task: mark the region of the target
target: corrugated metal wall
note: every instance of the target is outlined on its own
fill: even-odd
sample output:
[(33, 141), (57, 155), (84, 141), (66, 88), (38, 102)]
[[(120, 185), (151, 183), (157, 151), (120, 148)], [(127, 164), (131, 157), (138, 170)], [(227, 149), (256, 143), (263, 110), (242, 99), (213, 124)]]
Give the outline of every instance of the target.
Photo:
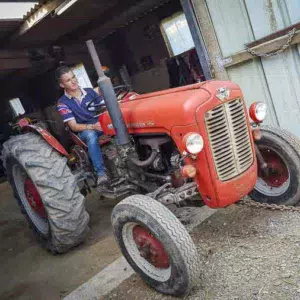
[[(226, 69), (228, 75), (231, 80), (239, 84), (243, 90), (248, 104), (254, 101), (264, 101), (269, 106), (269, 115), (266, 123), (280, 126), (292, 132), (300, 137), (300, 46), (296, 45), (276, 57), (256, 59)], [(300, 21), (300, 0), (206, 0), (207, 6), (223, 58), (227, 57), (237, 52), (245, 49), (245, 44), (261, 38)], [(193, 0), (193, 5), (196, 6), (198, 0)], [(207, 28), (201, 28), (202, 31)]]

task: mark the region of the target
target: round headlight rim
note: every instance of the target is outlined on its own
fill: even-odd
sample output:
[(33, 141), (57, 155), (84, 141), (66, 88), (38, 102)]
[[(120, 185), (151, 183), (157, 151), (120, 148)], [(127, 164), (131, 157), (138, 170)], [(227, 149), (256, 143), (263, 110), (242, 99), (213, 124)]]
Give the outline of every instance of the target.
[[(253, 102), (249, 109), (249, 114), (251, 119), (256, 123), (261, 123), (265, 120), (267, 112), (267, 105), (263, 102)], [(263, 106), (264, 108), (265, 109), (263, 118), (259, 118), (257, 114), (257, 110), (258, 106)]]
[[(197, 155), (203, 150), (204, 146), (204, 141), (202, 136), (197, 132), (189, 132), (184, 136), (183, 141), (184, 147), (187, 153), (193, 155)], [(188, 147), (188, 143), (189, 139), (194, 135), (195, 135), (200, 138), (201, 142), (201, 149), (196, 151), (190, 151), (192, 150)]]

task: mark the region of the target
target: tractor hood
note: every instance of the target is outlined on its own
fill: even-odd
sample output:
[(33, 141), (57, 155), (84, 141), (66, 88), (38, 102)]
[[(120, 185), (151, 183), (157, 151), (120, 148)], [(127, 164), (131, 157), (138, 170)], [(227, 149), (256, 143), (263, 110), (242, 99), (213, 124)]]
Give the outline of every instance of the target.
[[(178, 88), (172, 89), (146, 94), (131, 97), (130, 101), (120, 103), (120, 107), (126, 124), (130, 133), (165, 133), (169, 134), (174, 126), (184, 126), (196, 123), (196, 111), (198, 107), (213, 98), (218, 87), (230, 85), (231, 88), (238, 88), (236, 85), (229, 82), (215, 81), (207, 81), (209, 82), (200, 83)], [(106, 135), (115, 135), (112, 123), (110, 118), (108, 112), (104, 112), (99, 119), (102, 126), (103, 130)]]

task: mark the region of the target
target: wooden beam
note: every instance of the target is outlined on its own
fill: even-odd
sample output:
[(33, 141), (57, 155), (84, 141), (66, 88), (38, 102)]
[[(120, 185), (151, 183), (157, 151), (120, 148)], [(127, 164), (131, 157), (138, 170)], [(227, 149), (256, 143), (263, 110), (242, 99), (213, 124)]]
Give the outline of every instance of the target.
[(264, 43), (270, 41), (287, 34), (293, 29), (300, 30), (300, 22), (295, 24), (294, 24), (276, 32), (269, 35), (265, 36), (260, 39), (254, 41), (247, 44), (245, 45), (250, 48), (251, 48)]
[(222, 57), (221, 51), (216, 34), (207, 5), (206, 0), (191, 0), (200, 29), (209, 55), (212, 66), (213, 76), (215, 79), (222, 80), (229, 80), (229, 77), (225, 68), (220, 66), (219, 62), (219, 58)]
[[(251, 49), (259, 53), (270, 53), (276, 51), (282, 47), (286, 42), (289, 36), (285, 35), (258, 45), (252, 48)], [(243, 51), (238, 52), (229, 57), (223, 58), (222, 61), (223, 65), (225, 68), (233, 66), (250, 60), (256, 58), (256, 56), (254, 56), (244, 49)], [(294, 45), (300, 43), (300, 30), (298, 30), (295, 34), (290, 44), (290, 45)]]
[(63, 0), (52, 0), (43, 5), (34, 12), (31, 16), (27, 18), (21, 26), (18, 31), (12, 38), (13, 40), (17, 38), (25, 33), (30, 29), (38, 24), (38, 23), (52, 12), (60, 5), (65, 1)]
[(0, 51), (0, 59), (7, 59), (24, 58), (28, 58), (29, 56), (28, 51), (26, 50), (16, 50), (8, 49), (10, 50), (2, 49)]
[(8, 58), (2, 59), (1, 57), (0, 60), (0, 71), (14, 70), (21, 69), (26, 69), (30, 67), (31, 66), (30, 62), (28, 58), (6, 59)]
[(186, 19), (192, 36), (197, 53), (199, 60), (201, 66), (203, 71), (203, 74), (206, 80), (209, 80), (213, 78), (213, 76), (211, 70), (211, 64), (205, 43), (195, 14), (193, 6), (190, 0), (180, 0)]

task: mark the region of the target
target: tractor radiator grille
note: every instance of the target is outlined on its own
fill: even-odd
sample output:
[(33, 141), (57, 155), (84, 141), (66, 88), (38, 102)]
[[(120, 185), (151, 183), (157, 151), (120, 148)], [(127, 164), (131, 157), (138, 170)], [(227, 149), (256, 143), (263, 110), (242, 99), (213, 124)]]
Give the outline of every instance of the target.
[(250, 167), (253, 161), (253, 155), (246, 118), (243, 102), (240, 98), (220, 105), (206, 113), (205, 118), (208, 135), (216, 169), (218, 176), (221, 181), (225, 181), (237, 176), (242, 173)]

